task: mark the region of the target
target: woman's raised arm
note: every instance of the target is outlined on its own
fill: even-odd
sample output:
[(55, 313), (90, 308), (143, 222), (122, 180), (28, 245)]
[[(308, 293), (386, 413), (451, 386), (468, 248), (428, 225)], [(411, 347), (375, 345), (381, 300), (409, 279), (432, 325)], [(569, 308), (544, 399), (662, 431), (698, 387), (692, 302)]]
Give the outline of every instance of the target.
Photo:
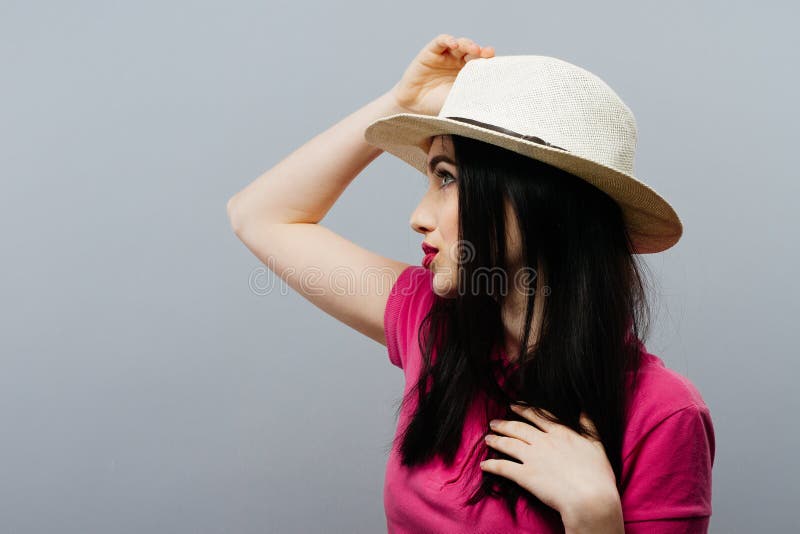
[(389, 90), (311, 139), (229, 199), (227, 209), (233, 231), (269, 269), (316, 306), (374, 340), (384, 344), (383, 315), (391, 286), (408, 264), (382, 256), (361, 247), (326, 228), (319, 223), (355, 177), (383, 151), (365, 141), (364, 132), (368, 125), (379, 118), (402, 112), (437, 114), (456, 75), (465, 62), (475, 57), (488, 57), (494, 52), (490, 49), (482, 49), (466, 38), (455, 39), (443, 33), (427, 44), (414, 59), (399, 82)]

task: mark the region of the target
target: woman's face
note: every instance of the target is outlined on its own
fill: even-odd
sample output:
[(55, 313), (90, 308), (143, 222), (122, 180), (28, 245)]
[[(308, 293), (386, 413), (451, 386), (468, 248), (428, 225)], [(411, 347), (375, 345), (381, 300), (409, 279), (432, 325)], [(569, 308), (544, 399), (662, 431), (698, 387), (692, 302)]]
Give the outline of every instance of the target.
[(428, 172), (426, 193), (412, 214), (410, 224), (414, 230), (424, 236), (424, 242), (439, 250), (428, 267), (434, 273), (433, 286), (435, 293), (443, 297), (453, 297), (457, 291), (458, 213), (457, 170), (452, 142), (449, 135), (433, 137), (428, 154)]
[[(441, 135), (433, 138), (428, 153), (428, 172), (426, 193), (412, 214), (410, 224), (414, 230), (424, 236), (423, 242), (439, 249), (428, 268), (434, 273), (433, 282), (434, 291), (442, 297), (454, 298), (457, 290), (459, 248), (458, 235), (458, 173), (451, 136)], [(509, 203), (506, 203), (507, 242), (510, 266), (515, 268), (519, 262), (519, 231)], [(475, 255), (469, 250), (470, 243), (461, 243), (461, 255), (470, 257)]]

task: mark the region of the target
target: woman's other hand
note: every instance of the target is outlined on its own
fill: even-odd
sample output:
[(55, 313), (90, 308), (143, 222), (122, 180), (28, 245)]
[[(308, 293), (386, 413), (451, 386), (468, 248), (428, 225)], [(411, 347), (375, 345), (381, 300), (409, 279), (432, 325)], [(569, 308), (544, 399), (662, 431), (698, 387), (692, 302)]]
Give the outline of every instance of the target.
[[(595, 437), (591, 438), (582, 436), (566, 426), (553, 422), (536, 412), (532, 407), (512, 405), (512, 410), (532, 423), (500, 420), (490, 425), (497, 434), (487, 434), (487, 445), (517, 459), (520, 463), (502, 459), (488, 459), (481, 463), (482, 469), (512, 480), (539, 498), (542, 502), (560, 512), (565, 525), (591, 523), (597, 518), (610, 519), (619, 526), (620, 497), (617, 491), (615, 475), (606, 455), (603, 444), (597, 437), (597, 428), (584, 412), (580, 417), (582, 426), (589, 429)], [(541, 409), (548, 417), (554, 417), (548, 411)]]
[(391, 90), (399, 107), (410, 113), (430, 115), (438, 115), (458, 73), (465, 64), (472, 59), (494, 57), (494, 47), (481, 47), (467, 37), (455, 38), (448, 34), (440, 34), (423, 47), (407, 68), (401, 79)]

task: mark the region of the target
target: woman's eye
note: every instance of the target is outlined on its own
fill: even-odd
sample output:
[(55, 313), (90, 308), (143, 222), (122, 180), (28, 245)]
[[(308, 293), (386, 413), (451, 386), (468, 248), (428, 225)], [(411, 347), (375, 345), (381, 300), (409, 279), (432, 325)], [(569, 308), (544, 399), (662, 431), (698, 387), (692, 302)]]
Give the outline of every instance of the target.
[(455, 179), (449, 172), (438, 169), (437, 170), (434, 174), (438, 177), (443, 179), (449, 177), (452, 181), (444, 184), (440, 187), (442, 188), (451, 183), (455, 181)]

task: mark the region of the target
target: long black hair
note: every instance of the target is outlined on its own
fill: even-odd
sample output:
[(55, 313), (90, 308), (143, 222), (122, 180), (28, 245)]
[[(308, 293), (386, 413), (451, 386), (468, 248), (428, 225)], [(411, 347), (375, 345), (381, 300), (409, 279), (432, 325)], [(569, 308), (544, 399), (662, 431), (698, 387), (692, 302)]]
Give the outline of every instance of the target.
[[(626, 419), (626, 373), (632, 372), (633, 388), (640, 363), (640, 341), (651, 326), (643, 276), (618, 204), (603, 191), (565, 171), (505, 149), (470, 138), (452, 135), (456, 162), (459, 217), (459, 290), (454, 298), (436, 297), (421, 326), (417, 340), (424, 359), (420, 376), (408, 395), (417, 394), (418, 407), (400, 437), (401, 463), (406, 466), (423, 464), (437, 454), (450, 466), (459, 448), (467, 408), (480, 391), (507, 409), (504, 419), (526, 421), (508, 408), (512, 401), (547, 410), (555, 416), (554, 421), (586, 436), (601, 439), (620, 490), (624, 423)], [(520, 285), (506, 276), (480, 276), (480, 272), (508, 273), (506, 205), (512, 208), (520, 231), (522, 267), (545, 281), (530, 284), (519, 356), (503, 384), (499, 383), (497, 374), (506, 371), (492, 355), (506, 345), (501, 312), (509, 287)], [(472, 505), (489, 496), (502, 498), (516, 520), (516, 500), (524, 497), (530, 506), (550, 515), (555, 511), (512, 480), (483, 470), (480, 485), (463, 504)], [(533, 344), (529, 340), (536, 298), (544, 298), (541, 328)], [(596, 426), (599, 435), (594, 435), (578, 420), (584, 411)], [(517, 460), (489, 446), (486, 458)], [(431, 352), (435, 344), (437, 356), (432, 364)], [(546, 291), (534, 291), (538, 283)]]

